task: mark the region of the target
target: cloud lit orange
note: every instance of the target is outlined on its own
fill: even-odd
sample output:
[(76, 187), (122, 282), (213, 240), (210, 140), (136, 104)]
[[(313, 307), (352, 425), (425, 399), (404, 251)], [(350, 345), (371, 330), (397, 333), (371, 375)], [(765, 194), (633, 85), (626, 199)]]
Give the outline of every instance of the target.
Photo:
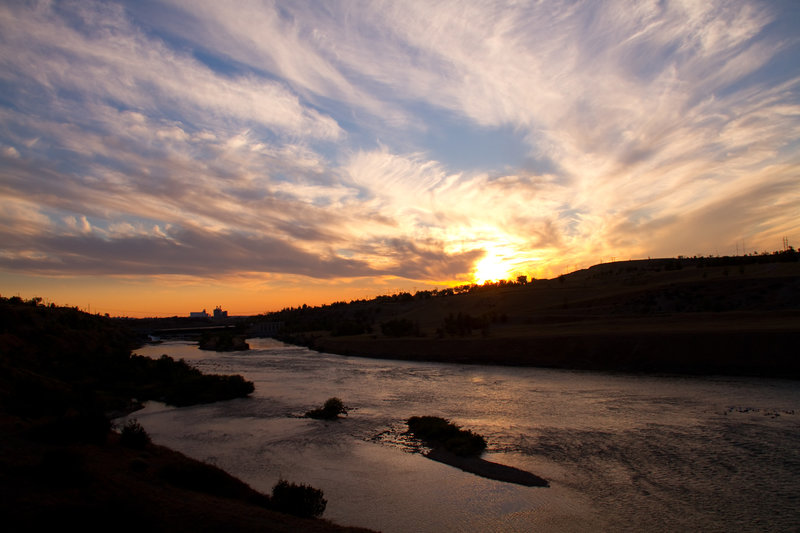
[(222, 304), (234, 314), (516, 276), (547, 277), (612, 259), (772, 250), (798, 240), (800, 97), (800, 49), (788, 4), (755, 1), (630, 3), (619, 1), (501, 5), (493, 2), (344, 2), (333, 5), (252, 3), (232, 9), (221, 2), (102, 2), (15, 4), (0, 6), (2, 81), (0, 148), (0, 293), (38, 296), (111, 314), (181, 314)]

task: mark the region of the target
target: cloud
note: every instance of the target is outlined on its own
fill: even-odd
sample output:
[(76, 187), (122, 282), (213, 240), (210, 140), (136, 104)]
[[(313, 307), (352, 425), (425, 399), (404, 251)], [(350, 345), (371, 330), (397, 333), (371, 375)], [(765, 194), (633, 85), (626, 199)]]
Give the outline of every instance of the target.
[[(795, 35), (786, 32), (779, 5), (753, 2), (459, 2), (239, 3), (235, 9), (217, 1), (169, 1), (14, 4), (0, 6), (0, 79), (5, 90), (0, 112), (0, 199), (5, 205), (2, 255), (4, 268), (29, 272), (209, 276), (278, 272), (325, 279), (391, 276), (441, 282), (463, 281), (482, 254), (493, 253), (524, 273), (528, 268), (549, 273), (611, 257), (708, 252), (722, 241), (771, 242), (778, 234), (797, 232), (790, 201), (796, 198), (800, 117)], [(527, 147), (529, 160), (513, 166), (451, 166), (444, 161), (463, 161), (425, 143), (427, 129), (453, 136), (448, 149), (471, 150), (478, 140), (499, 131)]]
[(132, 26), (123, 9), (113, 4), (82, 2), (67, 5), (68, 17), (53, 6), (31, 10), (6, 6), (0, 10), (0, 21), (3, 31), (3, 79), (19, 88), (28, 87), (46, 91), (44, 97), (59, 101), (68, 93), (75, 94), (76, 101), (103, 101), (113, 105), (144, 112), (179, 114), (187, 123), (203, 123), (211, 119), (221, 125), (232, 119), (266, 127), (278, 133), (323, 139), (337, 139), (343, 132), (333, 119), (302, 105), (298, 97), (281, 83), (247, 75), (228, 77), (216, 73), (189, 55), (176, 50)]
[(783, 165), (765, 169), (756, 174), (748, 185), (710, 195), (712, 199), (680, 213), (680, 216), (672, 215), (652, 219), (647, 222), (614, 229), (611, 235), (624, 236), (637, 235), (637, 240), (646, 241), (656, 253), (674, 249), (686, 250), (686, 254), (732, 254), (736, 243), (743, 240), (750, 243), (747, 251), (771, 251), (777, 248), (777, 244), (765, 249), (763, 243), (780, 243), (781, 238), (791, 232), (796, 223), (796, 206), (800, 196), (796, 183), (796, 166)]
[(51, 232), (41, 232), (32, 238), (10, 230), (0, 232), (4, 245), (0, 263), (3, 268), (41, 274), (80, 275), (154, 276), (175, 274), (211, 278), (220, 278), (243, 273), (283, 273), (322, 279), (357, 277), (395, 276), (413, 279), (445, 279), (467, 273), (476, 253), (448, 254), (429, 246), (424, 249), (413, 243), (399, 240), (371, 245), (371, 254), (381, 256), (381, 261), (369, 261), (304, 250), (286, 238), (207, 230), (196, 227), (163, 229), (157, 226), (150, 229), (128, 225), (118, 225), (105, 229), (93, 227), (86, 217), (66, 223), (70, 233), (57, 232), (53, 226)]
[(375, 271), (360, 262), (313, 256), (282, 240), (263, 236), (249, 237), (239, 234), (203, 231), (197, 228), (173, 229), (166, 238), (161, 231), (148, 234), (117, 234), (112, 237), (99, 232), (86, 231), (86, 227), (80, 227), (74, 235), (53, 234), (42, 235), (33, 241), (13, 237), (5, 232), (6, 256), (1, 260), (4, 267), (43, 273), (72, 274), (156, 275), (163, 274), (180, 274), (214, 278), (237, 272), (280, 272), (307, 275), (320, 278), (344, 276), (375, 275)]
[(43, 227), (47, 227), (50, 223), (49, 218), (41, 213), (39, 208), (35, 203), (28, 201), (23, 198), (4, 197), (2, 202), (3, 208), (0, 212), (0, 227), (9, 228), (13, 228), (13, 234), (25, 239), (32, 237), (40, 233)]
[(7, 158), (12, 158), (17, 159), (21, 156), (20, 155), (17, 149), (12, 146), (9, 146), (2, 149), (2, 155)]
[[(217, 58), (221, 58), (260, 72), (268, 72), (281, 78), (308, 99), (325, 98), (316, 104), (333, 101), (343, 102), (352, 108), (363, 110), (388, 124), (407, 125), (411, 117), (397, 105), (391, 105), (361, 84), (365, 79), (352, 79), (353, 71), (343, 69), (339, 58), (347, 52), (350, 45), (344, 37), (350, 32), (349, 24), (351, 20), (358, 20), (361, 8), (355, 4), (340, 4), (331, 9), (326, 6), (292, 3), (279, 6), (268, 3), (248, 1), (238, 3), (235, 10), (218, 2), (188, 2), (181, 0), (168, 0), (171, 9), (154, 21), (148, 18), (149, 23), (172, 35), (177, 35)], [(133, 6), (133, 12), (146, 17), (146, 8)], [(349, 113), (348, 120), (355, 118)]]

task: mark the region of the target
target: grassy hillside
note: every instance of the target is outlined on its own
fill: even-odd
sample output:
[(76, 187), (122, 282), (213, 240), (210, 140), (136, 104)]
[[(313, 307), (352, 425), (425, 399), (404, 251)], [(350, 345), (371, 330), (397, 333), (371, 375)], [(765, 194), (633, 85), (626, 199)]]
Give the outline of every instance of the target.
[(554, 279), (457, 288), (453, 290), (397, 295), (314, 308), (287, 309), (266, 318), (284, 323), (282, 339), (333, 353), (437, 361), (651, 372), (714, 373), (800, 377), (800, 361), (794, 354), (800, 344), (800, 254), (791, 251), (761, 256), (640, 260), (602, 264)]

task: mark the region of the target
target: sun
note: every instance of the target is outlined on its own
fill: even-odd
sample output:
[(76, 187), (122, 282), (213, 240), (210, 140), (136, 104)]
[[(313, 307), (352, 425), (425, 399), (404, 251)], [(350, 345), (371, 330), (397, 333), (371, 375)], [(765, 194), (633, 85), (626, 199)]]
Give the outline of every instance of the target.
[(492, 253), (487, 253), (475, 266), (474, 279), (477, 284), (483, 284), (489, 281), (495, 281), (506, 280), (510, 274), (507, 266), (503, 259)]

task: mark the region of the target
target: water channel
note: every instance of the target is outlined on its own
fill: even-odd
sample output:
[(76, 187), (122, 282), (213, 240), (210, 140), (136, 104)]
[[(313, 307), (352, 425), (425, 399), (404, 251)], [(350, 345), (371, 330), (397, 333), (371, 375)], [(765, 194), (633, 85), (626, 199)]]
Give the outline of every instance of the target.
[[(239, 373), (257, 386), (250, 398), (181, 409), (153, 403), (133, 414), (156, 442), (222, 468), (266, 494), (280, 478), (321, 488), (329, 502), (324, 517), (340, 524), (366, 527), (387, 532), (500, 531), (795, 531), (800, 529), (800, 384), (795, 381), (746, 378), (637, 376), (538, 369), (403, 362), (322, 354), (269, 339), (250, 339), (251, 351), (226, 353), (200, 351), (194, 343), (174, 342), (147, 346), (136, 351), (142, 355), (180, 357), (208, 373)], [(551, 481), (549, 488), (533, 488), (484, 479), (413, 453), (404, 435), (404, 420), (413, 415), (440, 415), (485, 436), (490, 445), (484, 459), (530, 471)], [(352, 409), (347, 417), (331, 423), (300, 416), (335, 395)]]

